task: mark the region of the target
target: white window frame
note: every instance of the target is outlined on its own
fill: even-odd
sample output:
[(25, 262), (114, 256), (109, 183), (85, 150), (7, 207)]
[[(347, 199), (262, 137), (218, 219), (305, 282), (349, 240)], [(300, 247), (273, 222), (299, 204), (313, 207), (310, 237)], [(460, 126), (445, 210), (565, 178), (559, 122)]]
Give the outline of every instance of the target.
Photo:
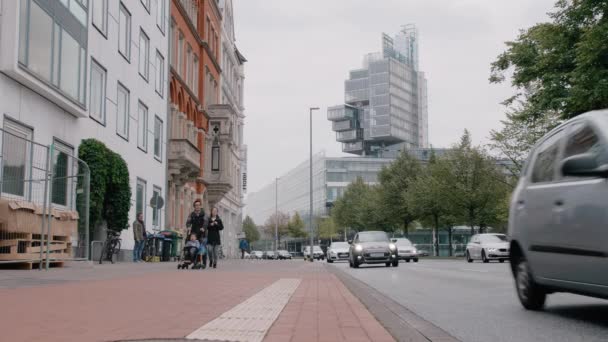
[[(139, 149), (147, 153), (148, 147), (148, 124), (149, 110), (147, 106), (141, 101), (139, 101), (138, 108), (138, 136), (137, 143)], [(142, 119), (142, 108), (144, 115)]]
[[(147, 191), (147, 181), (144, 179), (137, 177), (136, 181), (135, 208), (136, 216), (140, 211), (143, 215), (144, 224), (146, 221), (146, 215), (147, 205), (146, 201), (147, 201), (146, 197)], [(142, 206), (141, 211), (138, 210), (137, 205), (137, 195), (138, 187), (141, 185), (143, 189), (142, 198)]]
[[(62, 208), (74, 208), (74, 197), (75, 191), (73, 182), (70, 178), (74, 175), (72, 174), (73, 162), (73, 158), (75, 150), (73, 146), (67, 144), (61, 141), (54, 137), (54, 141), (55, 155), (58, 153), (65, 153), (68, 157), (66, 161), (67, 162), (66, 187), (66, 199), (65, 197), (66, 204), (64, 204), (53, 202), (52, 203)], [(53, 193), (56, 188), (56, 184), (53, 184), (53, 186), (50, 198), (51, 202), (53, 199)], [(52, 163), (52, 167), (54, 168), (55, 160), (53, 158)], [(72, 189), (69, 188), (71, 184)]]
[[(91, 61), (90, 82), (89, 97), (89, 114), (92, 119), (98, 122), (103, 125), (107, 124), (106, 123), (106, 98), (107, 72), (105, 68), (99, 64), (96, 60), (92, 58)], [(101, 113), (94, 113), (93, 103), (93, 72), (95, 71), (100, 72), (102, 76), (101, 81), (102, 83), (100, 87), (101, 95), (100, 93), (101, 109)]]
[[(156, 228), (160, 228), (161, 218), (161, 210), (158, 208), (152, 208), (153, 211), (152, 216), (152, 226)], [(153, 185), (153, 194), (152, 198), (154, 198), (156, 193), (158, 197), (162, 197), (162, 190), (159, 186)]]
[(182, 76), (183, 74), (183, 67), (184, 47), (184, 42), (185, 38), (183, 32), (180, 30), (178, 30), (177, 53), (177, 71), (178, 75)]
[(162, 33), (165, 34), (166, 26), (166, 10), (167, 6), (166, 5), (168, 1), (166, 0), (157, 0), (157, 26)]
[[(93, 13), (92, 18), (92, 22), (94, 27), (107, 39), (108, 21), (108, 0), (95, 0), (91, 1), (92, 13)], [(99, 23), (95, 20), (96, 18), (95, 12), (101, 8), (102, 14), (102, 21), (103, 22)], [(100, 7), (97, 6), (100, 5)]]
[[(163, 147), (163, 128), (164, 124), (161, 118), (156, 115), (155, 114), (154, 131), (154, 135), (153, 152), (155, 159), (162, 163)], [(156, 142), (158, 140), (158, 153), (157, 155), (156, 146)], [(157, 128), (158, 126), (158, 130), (157, 132)]]
[(151, 1), (152, 0), (141, 0), (141, 2), (143, 6), (146, 10), (149, 14), (150, 13)]
[[(139, 63), (138, 70), (139, 68), (139, 73), (148, 83), (149, 79), (149, 75), (150, 53), (150, 41), (149, 37), (144, 30), (140, 28), (139, 45)], [(145, 49), (143, 57), (144, 60), (142, 61), (142, 48), (146, 48)], [(142, 71), (142, 64), (143, 62), (143, 74)], [(144, 47), (142, 47), (142, 42), (144, 43)]]
[[(130, 90), (127, 88), (119, 81), (117, 84), (117, 100), (116, 102), (117, 106), (117, 110), (116, 133), (123, 138), (128, 141), (129, 139), (130, 115)], [(126, 112), (124, 113), (125, 117), (125, 131), (124, 133), (120, 131), (119, 126), (120, 121), (119, 119), (120, 113), (120, 109), (118, 106), (118, 98), (122, 90), (126, 95)]]
[(199, 96), (198, 92), (199, 76), (199, 59), (198, 57), (195, 53), (193, 56), (193, 82), (192, 89), (198, 99)]
[(191, 78), (192, 80), (192, 55), (193, 51), (191, 46), (188, 42), (186, 50), (186, 71), (184, 79), (185, 79), (187, 85), (192, 89)]
[[(19, 122), (5, 117), (3, 124), (3, 128), (7, 133), (3, 133), (2, 136), (0, 150), (2, 158), (0, 158), (1, 163), (0, 174), (0, 181), (4, 181), (4, 170), (5, 160), (3, 159), (7, 153), (4, 148), (11, 148), (5, 140), (7, 134), (11, 133), (17, 137), (22, 138), (26, 140), (33, 141), (34, 129)], [(26, 182), (26, 180), (31, 178), (31, 157), (30, 157), (32, 149), (31, 143), (25, 141), (25, 158), (23, 183), (24, 181), (23, 195), (15, 194), (6, 192), (1, 183), (0, 184), (0, 194), (6, 194), (2, 197), (25, 199), (31, 200), (31, 182)]]
[(156, 87), (156, 91), (160, 96), (162, 98), (164, 97), (165, 81), (165, 60), (161, 53), (157, 50), (156, 51), (156, 81), (155, 79)]
[[(118, 48), (120, 54), (130, 63), (131, 55), (132, 19), (131, 14), (127, 8), (121, 0), (119, 7), (119, 17), (118, 19), (119, 23), (118, 27), (119, 31)], [(127, 31), (126, 33), (120, 32), (121, 25), (120, 24), (120, 17), (121, 17), (120, 13), (123, 13), (126, 20), (125, 27)], [(122, 51), (122, 47), (120, 44), (120, 38), (122, 35), (126, 35), (125, 39), (126, 43), (126, 51)]]

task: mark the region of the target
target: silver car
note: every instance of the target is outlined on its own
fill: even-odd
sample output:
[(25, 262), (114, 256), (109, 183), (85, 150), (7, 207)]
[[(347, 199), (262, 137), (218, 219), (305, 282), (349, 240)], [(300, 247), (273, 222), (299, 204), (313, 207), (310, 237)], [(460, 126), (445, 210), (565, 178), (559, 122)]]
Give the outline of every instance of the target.
[(608, 109), (580, 115), (562, 124), (540, 139), (531, 152), (512, 197), (509, 218), (510, 253), (511, 267), (519, 300), (526, 309), (537, 310), (542, 309), (547, 295), (554, 292), (570, 292), (608, 299), (608, 204), (606, 200), (608, 193)]
[(349, 261), (350, 267), (358, 268), (362, 264), (383, 264), (387, 267), (391, 266), (395, 267), (399, 267), (399, 261), (397, 258), (397, 248), (395, 244), (389, 240), (388, 235), (383, 231), (367, 231), (357, 233), (351, 244), (349, 252)]
[(349, 251), (350, 245), (346, 242), (332, 242), (327, 252), (327, 262), (332, 263), (335, 261), (348, 261), (349, 257)]
[(409, 239), (405, 238), (398, 238), (393, 240), (393, 241), (397, 247), (398, 260), (404, 260), (409, 263), (411, 259), (413, 261), (418, 263), (418, 252), (416, 248)]
[(263, 254), (265, 254), (261, 251), (252, 251), (251, 254), (251, 259), (263, 259)]
[(509, 243), (506, 235), (502, 234), (477, 234), (472, 237), (467, 245), (465, 254), (466, 259), (469, 263), (475, 260), (481, 260), (485, 263), (487, 263), (491, 260), (497, 260), (502, 263), (509, 258)]

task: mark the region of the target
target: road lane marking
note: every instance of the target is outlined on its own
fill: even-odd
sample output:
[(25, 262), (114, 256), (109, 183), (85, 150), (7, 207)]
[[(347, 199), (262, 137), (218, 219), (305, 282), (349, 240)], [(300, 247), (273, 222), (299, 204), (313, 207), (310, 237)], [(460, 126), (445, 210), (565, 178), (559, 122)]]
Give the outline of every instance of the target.
[(188, 339), (229, 341), (242, 342), (255, 342), (262, 341), (267, 332), (270, 328), (297, 289), (301, 281), (300, 279), (281, 279), (224, 313), (214, 320), (207, 323), (186, 337)]

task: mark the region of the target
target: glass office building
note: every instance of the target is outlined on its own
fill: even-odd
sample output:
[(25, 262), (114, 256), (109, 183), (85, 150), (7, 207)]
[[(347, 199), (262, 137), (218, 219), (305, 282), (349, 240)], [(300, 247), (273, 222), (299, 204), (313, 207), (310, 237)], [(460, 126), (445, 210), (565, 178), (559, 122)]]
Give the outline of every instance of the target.
[(428, 123), (426, 81), (424, 74), (418, 70), (418, 48), (417, 31), (414, 25), (407, 25), (395, 36), (382, 35), (382, 52), (369, 54), (364, 57), (363, 68), (350, 71), (349, 78), (345, 82), (345, 104), (328, 107), (328, 120), (332, 121), (332, 128), (336, 133), (336, 140), (341, 143), (343, 152), (367, 156), (378, 155), (378, 151), (388, 148), (399, 149), (426, 148), (428, 144)]

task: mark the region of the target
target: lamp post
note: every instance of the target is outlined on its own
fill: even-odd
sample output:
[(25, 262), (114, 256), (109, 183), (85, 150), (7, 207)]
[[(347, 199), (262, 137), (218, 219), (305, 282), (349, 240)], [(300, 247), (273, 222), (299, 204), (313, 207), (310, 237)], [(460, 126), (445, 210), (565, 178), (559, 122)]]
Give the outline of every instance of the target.
[(278, 219), (279, 221), (278, 212), (278, 183), (279, 177), (275, 178), (275, 242), (274, 247), (275, 257), (277, 257), (278, 243)]
[(314, 236), (313, 221), (313, 161), (312, 156), (313, 158), (312, 149), (312, 114), (313, 110), (318, 110), (321, 108), (315, 107), (309, 108), (310, 118), (310, 203), (309, 214), (310, 236), (310, 262), (313, 262), (314, 258), (313, 257)]

